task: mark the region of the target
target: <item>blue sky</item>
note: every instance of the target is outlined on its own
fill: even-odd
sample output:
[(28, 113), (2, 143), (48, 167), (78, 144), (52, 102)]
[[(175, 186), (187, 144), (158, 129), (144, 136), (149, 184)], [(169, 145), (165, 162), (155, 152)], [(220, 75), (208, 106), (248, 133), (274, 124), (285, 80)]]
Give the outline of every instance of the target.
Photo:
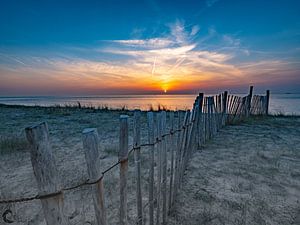
[(248, 85), (253, 84), (260, 90), (268, 88), (277, 92), (300, 92), (300, 1), (293, 0), (255, 1), (219, 0), (173, 1), (142, 0), (138, 1), (63, 1), (29, 1), (1, 0), (0, 7), (0, 95), (107, 94), (118, 93), (159, 93), (164, 90), (173, 93), (194, 93), (200, 90), (217, 91), (225, 88), (235, 91), (245, 90)]

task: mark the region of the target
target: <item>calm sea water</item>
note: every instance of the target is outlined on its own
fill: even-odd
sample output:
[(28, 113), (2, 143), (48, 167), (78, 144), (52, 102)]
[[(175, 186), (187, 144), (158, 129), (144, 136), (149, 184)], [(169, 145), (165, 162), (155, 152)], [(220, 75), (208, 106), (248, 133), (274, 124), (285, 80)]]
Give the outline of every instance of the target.
[[(190, 109), (195, 99), (196, 95), (113, 95), (111, 96), (92, 96), (70, 97), (57, 96), (53, 97), (46, 96), (26, 97), (0, 97), (0, 103), (18, 105), (38, 105), (42, 106), (65, 105), (76, 105), (79, 101), (81, 105), (88, 106), (104, 107), (106, 106), (110, 108), (120, 108), (125, 107), (129, 109), (134, 109), (139, 108), (145, 110), (150, 109), (150, 107), (157, 108), (159, 105), (164, 106), (169, 109)], [(300, 115), (300, 94), (272, 94), (270, 100), (270, 112), (273, 113), (293, 114)]]

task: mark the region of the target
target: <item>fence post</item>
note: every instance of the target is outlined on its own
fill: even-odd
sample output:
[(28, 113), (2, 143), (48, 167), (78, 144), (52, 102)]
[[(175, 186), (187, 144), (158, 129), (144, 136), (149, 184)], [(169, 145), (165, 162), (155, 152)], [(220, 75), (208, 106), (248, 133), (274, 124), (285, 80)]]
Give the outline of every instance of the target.
[(222, 95), (220, 94), (218, 95), (217, 96), (217, 124), (218, 132), (222, 126), (222, 119), (221, 104), (221, 99)]
[[(203, 107), (204, 93), (199, 93), (198, 104), (198, 119), (197, 124), (198, 128), (197, 126), (198, 132), (198, 148), (200, 148), (202, 146), (203, 140), (202, 141), (203, 137)], [(202, 129), (201, 127), (202, 125)]]
[(157, 138), (159, 141), (157, 145), (157, 171), (157, 198), (156, 217), (156, 225), (160, 225), (160, 216), (161, 194), (161, 189), (162, 171), (162, 124), (161, 113), (157, 113), (156, 119), (157, 125)]
[(161, 113), (162, 125), (162, 194), (163, 206), (162, 211), (163, 209), (162, 220), (162, 224), (165, 225), (167, 222), (167, 137), (165, 136), (166, 132), (166, 111), (162, 111)]
[(119, 151), (120, 171), (120, 216), (120, 225), (127, 225), (128, 223), (127, 210), (127, 183), (128, 163), (128, 118), (130, 118), (126, 115), (121, 115), (120, 118), (120, 128), (119, 147)]
[(211, 100), (211, 104), (212, 120), (212, 137), (215, 136), (215, 135), (217, 131), (216, 115), (216, 110), (215, 99), (212, 95)]
[(137, 212), (138, 220), (137, 224), (140, 225), (144, 224), (143, 223), (142, 206), (142, 199), (141, 180), (141, 160), (140, 153), (141, 149), (140, 148), (140, 139), (141, 141), (140, 132), (140, 123), (141, 111), (139, 110), (135, 110), (134, 115), (134, 120), (133, 139), (133, 146), (135, 149), (134, 154), (135, 158), (136, 172), (136, 183), (137, 187), (136, 191), (137, 205)]
[(203, 113), (204, 111), (203, 122), (203, 144), (205, 144), (208, 138), (208, 121), (207, 123), (208, 117), (208, 97), (204, 97), (204, 106)]
[(209, 130), (210, 122), (209, 124), (210, 119), (209, 112), (209, 97), (204, 98), (206, 99), (206, 111), (205, 124), (206, 122), (205, 129), (206, 136), (205, 139), (206, 141), (209, 140)]
[(181, 126), (181, 122), (180, 111), (178, 111), (177, 129), (178, 129), (177, 133), (176, 152), (175, 158), (175, 163), (174, 186), (173, 196), (173, 200), (172, 204), (175, 201), (178, 189), (178, 185), (180, 173), (180, 166), (181, 148), (181, 131), (182, 127)]
[(213, 135), (213, 125), (212, 120), (213, 122), (212, 102), (212, 97), (208, 97), (208, 108), (209, 106), (208, 110), (209, 114), (208, 114), (209, 116), (208, 118), (209, 122), (209, 139), (211, 139)]
[(269, 113), (269, 102), (270, 94), (270, 90), (267, 90), (266, 93), (266, 112), (265, 112), (267, 116)]
[(186, 111), (184, 120), (183, 125), (183, 133), (181, 141), (181, 156), (180, 163), (181, 161), (180, 168), (179, 186), (180, 189), (181, 185), (181, 183), (184, 173), (185, 169), (184, 165), (185, 167), (186, 149), (187, 142), (189, 130), (189, 125), (188, 127), (191, 112), (189, 110), (187, 111)]
[(169, 139), (171, 141), (169, 142), (170, 146), (171, 162), (170, 180), (169, 191), (169, 205), (168, 203), (169, 209), (169, 213), (171, 210), (172, 204), (173, 188), (174, 178), (173, 180), (174, 174), (174, 150), (175, 146), (174, 144), (176, 140), (174, 134), (173, 135), (174, 129), (174, 112), (170, 112), (170, 125), (171, 125), (170, 129), (171, 135)]
[[(151, 145), (150, 148), (149, 152), (150, 156), (150, 165), (149, 184), (149, 225), (154, 225), (154, 164), (154, 145)], [(147, 115), (148, 135), (148, 142), (149, 144), (153, 144), (154, 142), (154, 125), (153, 112), (148, 112)]]
[(253, 86), (250, 86), (250, 88), (248, 98), (248, 115), (250, 115), (251, 105), (253, 93)]
[(196, 131), (197, 127), (196, 124), (198, 113), (198, 103), (199, 97), (197, 96), (196, 100), (193, 107), (190, 117), (189, 126), (189, 132), (187, 142), (187, 156), (185, 160), (185, 168), (187, 167), (188, 161), (190, 158), (195, 149), (195, 145)]
[[(88, 128), (83, 130), (83, 147), (84, 149), (88, 172), (89, 178), (93, 181), (99, 179), (100, 169), (100, 154), (98, 148), (99, 143), (97, 129), (95, 128)], [(98, 183), (97, 183), (92, 187), (93, 189), (93, 199), (94, 207), (97, 223), (97, 225), (106, 225), (106, 216), (105, 207), (104, 194), (103, 179), (100, 179)]]
[(223, 97), (223, 116), (222, 125), (225, 126), (226, 124), (227, 118), (228, 108), (227, 110), (228, 104), (228, 93), (229, 92), (225, 91)]
[(38, 185), (39, 195), (45, 195), (53, 193), (59, 193), (53, 197), (45, 198), (41, 199), (42, 206), (44, 213), (44, 215), (47, 225), (67, 225), (68, 223), (63, 213), (63, 193), (60, 192), (60, 185), (58, 182), (58, 172), (50, 145), (49, 140), (48, 126), (46, 122), (25, 128), (26, 137), (30, 145), (30, 150), (31, 160), (35, 177)]

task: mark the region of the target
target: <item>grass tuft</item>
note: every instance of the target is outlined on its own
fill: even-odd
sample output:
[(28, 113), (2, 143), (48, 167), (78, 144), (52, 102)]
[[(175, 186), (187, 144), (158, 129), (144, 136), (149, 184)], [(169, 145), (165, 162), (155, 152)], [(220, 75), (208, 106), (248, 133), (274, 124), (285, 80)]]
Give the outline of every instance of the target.
[(23, 138), (16, 136), (7, 137), (5, 136), (1, 136), (0, 139), (0, 154), (4, 154), (11, 153), (18, 151), (22, 151), (27, 150), (29, 149), (29, 145), (27, 141)]

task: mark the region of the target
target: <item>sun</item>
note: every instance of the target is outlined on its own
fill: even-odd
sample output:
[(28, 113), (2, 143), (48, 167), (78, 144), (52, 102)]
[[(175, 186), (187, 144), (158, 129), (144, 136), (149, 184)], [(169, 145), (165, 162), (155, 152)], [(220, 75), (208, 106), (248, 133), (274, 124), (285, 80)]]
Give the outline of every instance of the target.
[(162, 83), (161, 88), (163, 92), (163, 93), (167, 93), (169, 89), (169, 84), (163, 84)]

